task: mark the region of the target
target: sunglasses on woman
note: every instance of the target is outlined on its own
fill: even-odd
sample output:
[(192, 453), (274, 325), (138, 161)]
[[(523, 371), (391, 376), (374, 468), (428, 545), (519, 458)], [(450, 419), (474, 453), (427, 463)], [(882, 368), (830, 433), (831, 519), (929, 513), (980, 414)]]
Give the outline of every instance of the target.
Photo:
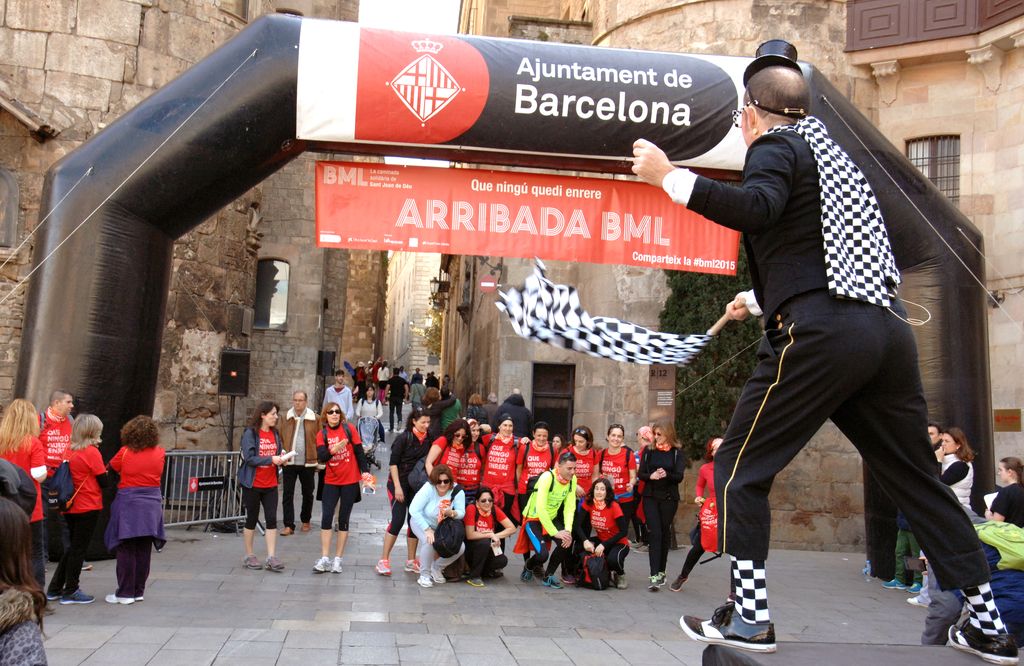
[(333, 409), (326, 412), (327, 415), (340, 415), (341, 411), (337, 409)]
[(478, 503), (482, 504), (486, 503), (488, 504), (493, 503), (493, 499), (491, 499), (482, 498), (477, 500)]
[(451, 480), (447, 478), (441, 478), (437, 480), (437, 485), (447, 485), (451, 484)]

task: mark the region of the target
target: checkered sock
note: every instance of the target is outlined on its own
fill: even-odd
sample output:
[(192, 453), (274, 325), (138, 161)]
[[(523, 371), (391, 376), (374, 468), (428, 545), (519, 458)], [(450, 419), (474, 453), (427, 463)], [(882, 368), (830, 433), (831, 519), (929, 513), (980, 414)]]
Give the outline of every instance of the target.
[(732, 558), (732, 574), (735, 597), (734, 605), (742, 620), (748, 623), (765, 623), (770, 621), (767, 594), (765, 560), (743, 560)]
[(968, 602), (969, 614), (969, 621), (972, 626), (982, 631), (986, 635), (992, 636), (1006, 633), (1006, 629), (994, 600), (989, 582), (976, 587), (966, 587), (961, 590)]

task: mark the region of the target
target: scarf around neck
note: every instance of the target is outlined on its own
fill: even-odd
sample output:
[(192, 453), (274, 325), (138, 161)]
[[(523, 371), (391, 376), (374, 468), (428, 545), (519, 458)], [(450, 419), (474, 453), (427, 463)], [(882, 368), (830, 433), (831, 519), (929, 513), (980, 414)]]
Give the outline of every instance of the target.
[(793, 124), (773, 127), (767, 133), (791, 131), (802, 137), (812, 150), (818, 169), (820, 191), (822, 231), (829, 294), (835, 297), (862, 301), (883, 307), (889, 307), (901, 280), (890, 245), (880, 208), (870, 185), (859, 168), (839, 145), (829, 137), (824, 124), (816, 117), (808, 116)]

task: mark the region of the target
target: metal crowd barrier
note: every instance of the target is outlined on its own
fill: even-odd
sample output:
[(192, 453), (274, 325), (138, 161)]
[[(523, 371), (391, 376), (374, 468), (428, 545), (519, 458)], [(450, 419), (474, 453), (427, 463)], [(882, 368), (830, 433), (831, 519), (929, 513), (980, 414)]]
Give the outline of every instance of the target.
[(213, 523), (234, 522), (245, 518), (245, 512), (241, 498), (241, 488), (237, 482), (237, 473), (240, 462), (240, 452), (176, 451), (168, 451), (162, 482), (163, 506), (165, 526), (209, 525)]

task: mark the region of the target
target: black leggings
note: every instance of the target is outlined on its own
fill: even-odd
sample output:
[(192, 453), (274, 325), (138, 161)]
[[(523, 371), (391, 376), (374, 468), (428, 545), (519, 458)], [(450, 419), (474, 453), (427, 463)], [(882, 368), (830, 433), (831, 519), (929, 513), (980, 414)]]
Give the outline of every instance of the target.
[[(543, 565), (547, 562), (545, 576), (551, 576), (563, 561), (567, 559), (571, 552), (572, 544), (568, 547), (563, 547), (560, 540), (555, 539), (551, 536), (543, 535), (543, 525), (538, 521), (530, 521), (525, 525), (530, 534), (523, 535), (528, 539), (531, 555), (524, 555), (526, 568), (531, 569)], [(551, 543), (555, 549), (549, 555), (548, 550), (544, 547), (544, 543)], [(556, 522), (555, 529), (563, 529)]]
[(416, 538), (411, 529), (411, 517), (408, 511), (407, 502), (411, 501), (412, 497), (406, 496), (405, 502), (400, 502), (395, 498), (393, 482), (389, 479), (386, 487), (391, 510), (391, 520), (386, 530), (390, 535), (398, 537), (404, 524), (408, 526), (407, 535), (412, 538)]
[(690, 573), (702, 555), (706, 552), (698, 538), (694, 543), (687, 556), (680, 574), (680, 577), (688, 577)]
[(243, 487), (242, 499), (246, 512), (245, 528), (251, 530), (255, 529), (258, 521), (260, 508), (262, 504), (266, 530), (277, 529), (278, 486), (267, 488)]
[(672, 529), (672, 523), (679, 503), (679, 499), (659, 499), (645, 496), (642, 500), (648, 530), (649, 544), (649, 560), (651, 575), (655, 575), (666, 570), (668, 554), (671, 545)]
[(338, 532), (345, 532), (349, 531), (349, 519), (354, 504), (359, 498), (360, 490), (359, 483), (340, 485), (325, 484), (323, 493), (321, 530), (332, 530), (335, 506), (338, 506)]
[(48, 591), (52, 595), (72, 595), (79, 587), (79, 580), (85, 556), (100, 514), (99, 509), (82, 513), (64, 514), (70, 533), (70, 546), (65, 552), (50, 582)]
[(626, 557), (630, 551), (630, 547), (626, 544), (616, 543), (605, 550), (605, 557), (610, 571), (619, 574), (624, 574), (624, 562)]
[(493, 552), (490, 539), (479, 539), (475, 540), (466, 540), (465, 558), (469, 569), (468, 578), (482, 578), (485, 574), (490, 575), (506, 567), (508, 563), (507, 557), (504, 553), (496, 556)]

